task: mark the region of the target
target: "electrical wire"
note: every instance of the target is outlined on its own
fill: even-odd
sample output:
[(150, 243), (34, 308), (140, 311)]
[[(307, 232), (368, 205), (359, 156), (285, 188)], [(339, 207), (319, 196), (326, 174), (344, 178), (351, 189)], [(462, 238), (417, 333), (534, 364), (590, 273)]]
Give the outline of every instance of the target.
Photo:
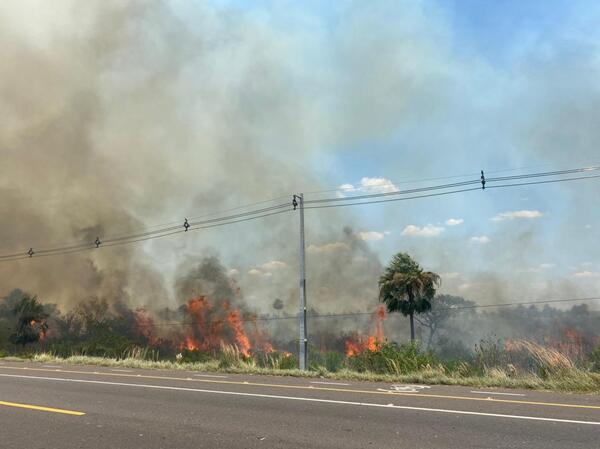
[[(487, 308), (495, 308), (510, 307), (528, 305), (533, 305), (557, 303), (577, 302), (598, 301), (600, 297), (584, 297), (582, 298), (572, 298), (556, 299), (533, 301), (527, 301), (507, 303), (485, 304), (478, 304), (462, 306), (437, 308), (436, 310), (448, 310), (453, 311), (474, 309)], [(342, 318), (360, 316), (371, 316), (377, 313), (377, 310), (371, 311), (339, 313), (319, 314), (307, 314), (307, 318), (314, 319)], [(272, 321), (287, 320), (295, 320), (299, 319), (299, 315), (287, 315), (283, 316), (254, 316), (250, 318), (241, 318), (240, 322)], [(154, 323), (154, 327), (171, 326), (184, 326), (197, 324), (192, 321), (173, 321), (171, 322)], [(395, 314), (400, 312), (391, 312)]]
[[(547, 180), (516, 183), (493, 184), (502, 181), (514, 181), (535, 178), (561, 176), (600, 170), (600, 166), (591, 166), (571, 169), (491, 178), (485, 178), (459, 182), (431, 186), (419, 188), (345, 197), (327, 198), (304, 201), (305, 209), (314, 209), (372, 204), (448, 195), (486, 189), (515, 187), (542, 184), (565, 182), (585, 179), (598, 178), (600, 175), (581, 176)], [(205, 229), (211, 227), (246, 221), (245, 218), (254, 219), (276, 214), (270, 212), (286, 212), (291, 210), (291, 203), (281, 203), (272, 206), (199, 221), (187, 221), (183, 224), (165, 227), (149, 231), (133, 233), (124, 235), (103, 237), (102, 241), (39, 249), (32, 250), (32, 255), (28, 252), (0, 255), (0, 262), (53, 255), (73, 253), (101, 247), (106, 247), (139, 242), (181, 233), (188, 229)], [(404, 196), (397, 198), (374, 200), (378, 198), (403, 195), (410, 195), (416, 193), (424, 193), (420, 195)], [(453, 188), (479, 184), (483, 186), (451, 190)], [(231, 210), (239, 210), (250, 206), (242, 206)], [(268, 200), (264, 202), (252, 203), (256, 205), (274, 200)], [(436, 193), (426, 193), (432, 191)]]

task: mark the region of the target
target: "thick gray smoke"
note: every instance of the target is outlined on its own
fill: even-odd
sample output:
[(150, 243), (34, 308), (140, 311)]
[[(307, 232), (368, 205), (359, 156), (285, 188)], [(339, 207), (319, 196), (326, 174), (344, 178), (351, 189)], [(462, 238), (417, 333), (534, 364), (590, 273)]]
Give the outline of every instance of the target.
[[(453, 51), (451, 29), (441, 13), (429, 3), (383, 2), (374, 7), (348, 3), (340, 7), (341, 22), (321, 28), (296, 10), (272, 10), (278, 21), (221, 6), (141, 2), (60, 0), (52, 3), (14, 0), (0, 4), (0, 55), (4, 68), (0, 81), (0, 246), (2, 254), (63, 245), (137, 231), (142, 228), (280, 196), (265, 206), (291, 201), (289, 193), (332, 187), (320, 185), (319, 179), (334, 179), (340, 152), (365, 162), (374, 156), (352, 150), (361, 143), (389, 139), (392, 149), (377, 153), (387, 160), (388, 173), (419, 173), (419, 178), (446, 172), (449, 163), (469, 166), (489, 161), (520, 167), (519, 153), (544, 163), (589, 162), (600, 136), (592, 113), (598, 107), (596, 59), (583, 68), (559, 63), (569, 56), (559, 52), (541, 61), (524, 59), (520, 82), (507, 83), (505, 75), (479, 59)], [(181, 283), (181, 273), (194, 273), (205, 280), (197, 261), (215, 255), (244, 290), (245, 299), (257, 310), (269, 313), (278, 298), (284, 312), (293, 313), (297, 302), (298, 216), (291, 214), (137, 244), (89, 252), (0, 263), (0, 298), (16, 287), (38, 294), (42, 300), (68, 306), (90, 297), (151, 308), (180, 305), (192, 292), (195, 282)], [(307, 212), (309, 297), (311, 306), (324, 313), (371, 309), (376, 302), (376, 282), (383, 262), (395, 251), (409, 250), (426, 268), (443, 273), (445, 291), (491, 302), (537, 294), (580, 294), (579, 282), (549, 281), (538, 289), (525, 263), (549, 251), (526, 225), (514, 232), (491, 232), (491, 245), (480, 247), (452, 239), (403, 241), (402, 246), (376, 251), (346, 224), (360, 232), (360, 212)], [(423, 218), (444, 204), (433, 201), (381, 212), (393, 233), (399, 234), (407, 216)], [(572, 205), (583, 211), (578, 225), (568, 219), (574, 210), (565, 210), (560, 235), (576, 235), (580, 226), (591, 219), (590, 194), (580, 194)], [(557, 252), (587, 250), (561, 238)], [(488, 217), (498, 212), (490, 207), (480, 211)], [(480, 102), (479, 91), (494, 91)], [(563, 150), (567, 144), (577, 157)]]

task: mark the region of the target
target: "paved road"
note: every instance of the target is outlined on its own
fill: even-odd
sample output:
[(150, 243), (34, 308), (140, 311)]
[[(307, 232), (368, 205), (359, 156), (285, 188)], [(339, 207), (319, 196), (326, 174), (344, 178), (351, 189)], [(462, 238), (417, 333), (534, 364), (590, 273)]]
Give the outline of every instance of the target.
[(536, 448), (551, 449), (600, 448), (600, 396), (436, 386), (428, 387), (359, 382), (335, 382), (326, 380), (214, 374), (183, 371), (116, 369), (101, 367), (51, 365), (0, 361), (0, 448), (86, 448), (143, 449), (162, 448), (397, 448)]

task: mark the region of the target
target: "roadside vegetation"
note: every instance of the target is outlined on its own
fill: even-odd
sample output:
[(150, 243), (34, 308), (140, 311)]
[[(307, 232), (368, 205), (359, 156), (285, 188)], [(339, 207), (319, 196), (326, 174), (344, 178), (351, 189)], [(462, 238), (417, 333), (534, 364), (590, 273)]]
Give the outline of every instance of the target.
[[(120, 303), (110, 304), (97, 298), (83, 301), (66, 314), (62, 314), (55, 305), (41, 303), (37, 298), (16, 290), (0, 301), (0, 357), (17, 360), (159, 369), (163, 368), (219, 372), (265, 374), (354, 380), (556, 390), (571, 392), (600, 393), (600, 346), (597, 334), (598, 313), (580, 305), (564, 310), (550, 308), (522, 307), (494, 312), (476, 312), (473, 302), (458, 297), (435, 294), (441, 280), (437, 274), (426, 271), (407, 254), (398, 253), (379, 279), (381, 310), (374, 315), (377, 322), (375, 336), (334, 333), (323, 334), (330, 347), (309, 347), (309, 371), (299, 371), (294, 340), (273, 343), (255, 325), (246, 336), (239, 312), (227, 304), (215, 308), (203, 297), (190, 301), (175, 311), (164, 309), (167, 317), (162, 328), (155, 324), (151, 315), (143, 309), (132, 310)], [(396, 343), (385, 338), (382, 327), (386, 312), (398, 311), (410, 320), (410, 343)], [(474, 340), (468, 330), (473, 326), (493, 328), (499, 322), (510, 324), (505, 335), (519, 335), (518, 339), (499, 338), (491, 335)], [(173, 317), (187, 320), (186, 327), (172, 328)], [(249, 335), (259, 344), (251, 345)], [(222, 315), (209, 315), (217, 309)], [(213, 341), (214, 345), (204, 345), (204, 341)]]
[(434, 353), (421, 351), (417, 344), (398, 345), (391, 343), (384, 343), (374, 350), (366, 350), (350, 357), (338, 352), (311, 352), (309, 371), (298, 371), (296, 357), (287, 353), (262, 353), (245, 356), (233, 346), (224, 346), (219, 353), (214, 354), (185, 350), (170, 359), (160, 359), (155, 350), (136, 347), (128, 349), (119, 357), (107, 357), (79, 354), (63, 357), (50, 353), (21, 353), (17, 356), (7, 357), (8, 360), (31, 360), (40, 362), (154, 369), (177, 369), (207, 372), (241, 373), (367, 381), (374, 381), (490, 387), (537, 389), (571, 392), (600, 393), (600, 348), (596, 349), (584, 366), (578, 366), (567, 357), (554, 350), (526, 341), (513, 341), (508, 349), (501, 340), (487, 339), (477, 345), (474, 356), (471, 360), (440, 360)]

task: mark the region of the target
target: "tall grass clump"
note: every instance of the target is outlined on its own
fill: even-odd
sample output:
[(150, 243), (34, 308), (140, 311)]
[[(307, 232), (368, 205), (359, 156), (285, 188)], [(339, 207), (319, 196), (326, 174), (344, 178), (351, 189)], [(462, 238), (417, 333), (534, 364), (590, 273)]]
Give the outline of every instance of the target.
[(436, 362), (434, 355), (430, 352), (424, 353), (420, 352), (418, 344), (413, 343), (398, 345), (394, 343), (386, 342), (380, 344), (376, 350), (365, 350), (348, 358), (348, 365), (350, 369), (360, 372), (369, 372), (381, 374), (403, 374), (412, 373), (424, 368), (433, 366)]

